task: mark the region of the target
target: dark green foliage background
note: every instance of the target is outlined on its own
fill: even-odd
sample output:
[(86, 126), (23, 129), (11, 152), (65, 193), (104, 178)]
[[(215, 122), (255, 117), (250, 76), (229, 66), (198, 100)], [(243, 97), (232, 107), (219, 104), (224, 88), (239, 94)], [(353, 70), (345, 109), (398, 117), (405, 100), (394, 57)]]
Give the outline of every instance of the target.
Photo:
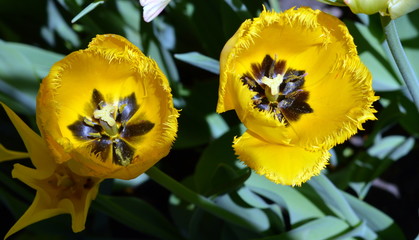
[[(39, 84), (53, 63), (75, 50), (86, 48), (90, 40), (98, 34), (112, 33), (124, 36), (149, 56), (156, 60), (170, 81), (176, 107), (181, 110), (178, 137), (170, 154), (158, 163), (158, 168), (201, 196), (243, 219), (244, 223), (231, 221), (223, 215), (217, 217), (197, 205), (180, 198), (148, 177), (144, 174), (134, 181), (107, 180), (102, 184), (100, 194), (91, 206), (85, 232), (72, 234), (70, 216), (63, 215), (34, 224), (14, 235), (13, 239), (239, 239), (412, 239), (417, 236), (419, 221), (417, 212), (419, 200), (418, 157), (419, 115), (388, 52), (378, 16), (353, 15), (348, 9), (327, 7), (312, 0), (305, 2), (335, 13), (337, 11), (352, 33), (362, 59), (373, 74), (374, 88), (381, 99), (376, 104), (378, 121), (365, 123), (366, 129), (332, 150), (331, 162), (324, 174), (311, 180), (300, 188), (276, 185), (261, 176), (256, 175), (237, 160), (231, 147), (234, 136), (238, 136), (245, 130), (233, 111), (219, 115), (215, 113), (218, 90), (218, 59), (223, 46), (245, 19), (256, 17), (262, 10), (262, 3), (268, 8), (302, 3), (298, 1), (269, 2), (250, 0), (173, 0), (163, 13), (151, 23), (142, 21), (142, 9), (137, 1), (125, 0), (112, 0), (92, 2), (87, 0), (29, 0), (11, 1), (1, 0), (0, 5), (0, 99), (18, 113), (31, 127), (35, 129), (35, 99)], [(0, 163), (0, 209), (1, 217), (0, 237), (4, 235), (28, 207), (34, 197), (34, 191), (10, 176), (14, 161)], [(396, 20), (402, 43), (416, 71), (419, 74), (419, 11)], [(9, 149), (24, 151), (24, 145), (4, 112), (0, 110), (0, 143)], [(30, 160), (23, 160), (19, 163), (30, 166)], [(71, 22), (81, 11), (80, 17), (75, 23)], [(81, 12), (90, 7), (90, 12)]]

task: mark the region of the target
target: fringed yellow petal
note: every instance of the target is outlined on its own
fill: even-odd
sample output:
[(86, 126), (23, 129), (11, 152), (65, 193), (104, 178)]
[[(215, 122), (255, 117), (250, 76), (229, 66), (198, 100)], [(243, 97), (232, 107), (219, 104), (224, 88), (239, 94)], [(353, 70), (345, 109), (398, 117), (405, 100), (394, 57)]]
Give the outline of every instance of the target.
[(29, 156), (29, 154), (25, 152), (20, 152), (6, 149), (3, 145), (0, 144), (0, 162), (5, 161), (13, 160), (18, 159), (28, 158)]
[(40, 169), (45, 172), (49, 172), (53, 171), (54, 167), (54, 162), (52, 159), (50, 152), (45, 143), (44, 140), (25, 124), (11, 109), (4, 104), (0, 103), (2, 105), (13, 124), (16, 128), (24, 143), (30, 156), (32, 162), (36, 168)]
[(328, 149), (345, 141), (359, 130), (363, 130), (362, 124), (368, 120), (376, 120), (374, 114), (376, 111), (371, 104), (380, 98), (375, 96), (372, 87), (372, 78), (368, 70), (360, 61), (358, 57), (349, 57), (342, 61), (332, 70), (328, 77), (316, 80), (307, 76), (307, 84), (306, 88), (310, 93), (309, 104), (313, 109), (313, 113), (302, 116), (300, 120), (291, 124), (290, 128), (293, 128), (289, 136), (293, 139), (291, 143), (304, 147), (314, 149), (322, 148)]
[(248, 131), (241, 136), (235, 139), (233, 147), (239, 159), (259, 174), (264, 175), (273, 182), (293, 186), (299, 186), (308, 180), (313, 176), (318, 175), (322, 169), (324, 169), (330, 156), (328, 152), (324, 150), (313, 152), (297, 147), (270, 143), (262, 140)]
[(102, 35), (98, 35), (89, 43), (88, 48), (96, 48), (94, 47), (102, 48), (105, 50), (114, 49), (122, 53), (127, 53), (128, 55), (132, 55), (136, 54), (139, 56), (145, 56), (138, 48), (125, 38), (118, 35), (112, 34), (106, 34)]
[(237, 48), (247, 44), (242, 44), (243, 40), (242, 39), (251, 24), (251, 20), (246, 20), (241, 26), (239, 30), (231, 37), (225, 45), (221, 52), (219, 64), (220, 64), (220, 81), (219, 85), (217, 109), (216, 108), (217, 113), (221, 113), (235, 108), (235, 104), (236, 100), (231, 94), (235, 94), (234, 87), (230, 85), (234, 84), (234, 79), (238, 77), (235, 73), (234, 69), (235, 65), (233, 54)]

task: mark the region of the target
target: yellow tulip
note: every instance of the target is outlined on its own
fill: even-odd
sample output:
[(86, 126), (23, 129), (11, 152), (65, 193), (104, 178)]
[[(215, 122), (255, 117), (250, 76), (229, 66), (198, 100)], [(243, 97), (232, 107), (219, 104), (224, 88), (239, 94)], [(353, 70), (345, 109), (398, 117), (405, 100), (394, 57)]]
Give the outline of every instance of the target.
[(372, 103), (378, 99), (374, 94), (371, 84), (372, 79), (368, 70), (361, 62), (352, 38), (344, 24), (335, 17), (317, 10), (306, 8), (299, 8), (277, 13), (264, 10), (258, 18), (245, 21), (231, 39), (226, 44), (220, 56), (220, 77), (219, 96), (217, 108), (218, 113), (234, 109), (248, 131), (242, 136), (235, 139), (233, 146), (238, 157), (258, 173), (264, 175), (274, 182), (289, 185), (299, 185), (319, 173), (326, 166), (329, 155), (328, 150), (337, 144), (341, 143), (357, 132), (365, 121), (375, 119)]
[(48, 75), (42, 82), (37, 99), (37, 122), (42, 135), (46, 140), (58, 163), (67, 162), (72, 171), (83, 176), (92, 176), (102, 178), (109, 178), (132, 179), (143, 173), (169, 153), (172, 144), (176, 136), (178, 111), (174, 108), (170, 87), (168, 81), (157, 65), (155, 61), (147, 57), (135, 46), (121, 36), (108, 34), (109, 35), (98, 35), (89, 45), (87, 49), (74, 52), (55, 64)]
[(5, 239), (20, 230), (33, 223), (58, 215), (67, 213), (71, 215), (72, 219), (72, 228), (74, 232), (84, 231), (87, 214), (92, 200), (96, 198), (98, 191), (99, 184), (103, 179), (87, 176), (81, 176), (71, 171), (68, 167), (66, 163), (61, 164), (57, 164), (46, 144), (43, 138), (38, 135), (31, 129), (9, 108), (3, 104), (1, 104), (22, 138), (27, 149), (28, 153), (22, 153), (8, 150), (3, 147), (0, 148), (0, 161), (24, 158), (29, 156), (35, 168), (30, 168), (16, 163), (12, 172), (12, 176), (20, 180), (32, 188), (36, 190), (36, 195), (31, 205), (15, 224), (11, 228), (6, 235)]

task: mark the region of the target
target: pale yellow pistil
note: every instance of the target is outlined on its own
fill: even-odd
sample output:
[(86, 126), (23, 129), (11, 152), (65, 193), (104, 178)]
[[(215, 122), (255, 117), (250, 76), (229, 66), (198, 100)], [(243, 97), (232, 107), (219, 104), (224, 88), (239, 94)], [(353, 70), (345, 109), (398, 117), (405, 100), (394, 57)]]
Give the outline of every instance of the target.
[(94, 118), (99, 120), (99, 122), (102, 127), (105, 131), (110, 137), (114, 137), (118, 135), (118, 128), (117, 124), (115, 120), (116, 107), (112, 105), (105, 105), (101, 107), (101, 108), (94, 111)]
[(265, 90), (265, 94), (268, 99), (268, 100), (272, 102), (277, 100), (279, 95), (279, 87), (280, 85), (283, 81), (283, 75), (279, 74), (277, 74), (277, 76), (273, 78), (270, 78), (265, 76), (260, 80), (266, 85)]
[(67, 174), (62, 174), (56, 173), (54, 174), (57, 180), (56, 185), (57, 187), (66, 188), (72, 187), (74, 184), (74, 182), (72, 180)]

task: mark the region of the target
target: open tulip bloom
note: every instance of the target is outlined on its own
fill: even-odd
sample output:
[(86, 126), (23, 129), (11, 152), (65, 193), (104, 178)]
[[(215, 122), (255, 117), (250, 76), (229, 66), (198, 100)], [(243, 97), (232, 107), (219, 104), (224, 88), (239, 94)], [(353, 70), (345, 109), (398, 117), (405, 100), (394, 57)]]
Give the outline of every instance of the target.
[(99, 35), (90, 43), (88, 48), (71, 54), (53, 66), (49, 74), (42, 82), (37, 100), (37, 122), (42, 134), (59, 163), (68, 162), (69, 167), (79, 174), (107, 178), (132, 179), (144, 172), (162, 158), (168, 154), (177, 132), (177, 122), (178, 112), (173, 106), (171, 91), (168, 81), (157, 65), (155, 61), (145, 56), (139, 49), (124, 38), (117, 35)]
[(37, 121), (42, 137), (29, 128), (14, 112), (5, 105), (3, 107), (24, 141), (28, 154), (10, 151), (0, 145), (0, 161), (30, 157), (35, 169), (15, 164), (12, 175), (36, 190), (36, 196), (31, 206), (6, 235), (6, 237), (33, 223), (59, 214), (68, 213), (72, 216), (73, 231), (78, 232), (84, 229), (87, 214), (91, 201), (97, 196), (99, 183), (106, 178), (132, 179), (143, 173), (168, 153), (176, 135), (178, 111), (173, 107), (172, 97), (168, 81), (154, 61), (147, 57), (136, 47), (124, 38), (117, 35), (98, 35), (90, 44), (87, 49), (74, 52), (55, 64), (48, 75), (42, 82), (37, 99)]
[(375, 119), (372, 103), (378, 99), (372, 89), (372, 79), (368, 70), (361, 62), (352, 38), (344, 24), (335, 17), (317, 10), (307, 8), (289, 9), (282, 13), (263, 11), (258, 18), (245, 21), (231, 39), (226, 44), (220, 56), (220, 75), (219, 98), (217, 108), (218, 113), (234, 109), (247, 130), (243, 135), (235, 139), (233, 147), (239, 158), (258, 173), (277, 183), (289, 185), (299, 185), (319, 173), (325, 167), (330, 156), (328, 150), (337, 144), (341, 143), (357, 132), (365, 121)]

